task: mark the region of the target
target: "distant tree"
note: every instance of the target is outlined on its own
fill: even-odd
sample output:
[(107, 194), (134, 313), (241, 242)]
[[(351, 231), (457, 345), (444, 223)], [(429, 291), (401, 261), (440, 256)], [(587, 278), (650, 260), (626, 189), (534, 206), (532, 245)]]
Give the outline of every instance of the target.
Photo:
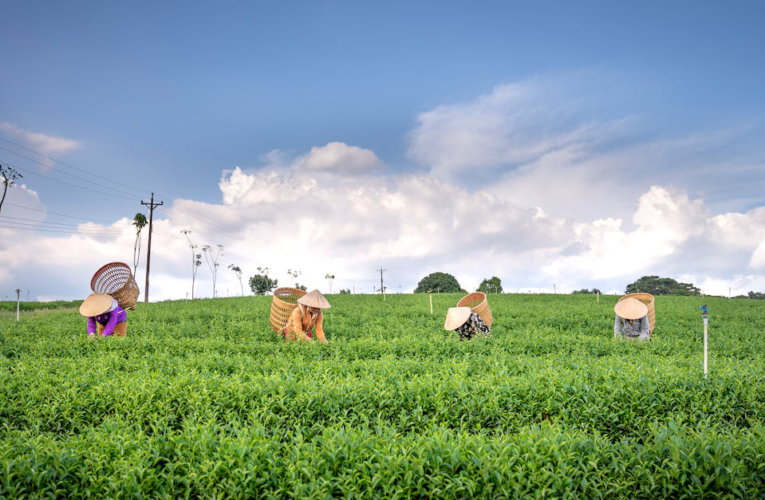
[(240, 267), (233, 264), (231, 264), (227, 267), (232, 270), (235, 274), (240, 283), (240, 287), (242, 296), (243, 296), (243, 287), (241, 277), (242, 279), (242, 271)]
[(294, 288), (299, 288), (297, 285), (297, 281), (296, 281), (298, 276), (302, 275), (302, 271), (296, 270), (288, 269), (287, 274), (292, 277), (294, 285)]
[(1, 212), (8, 188), (13, 185), (18, 178), (22, 178), (24, 177), (13, 168), (6, 165), (0, 164), (0, 177), (2, 177), (3, 191), (2, 197), (0, 199), (0, 212)]
[(339, 294), (351, 294), (351, 290), (349, 289), (341, 289), (339, 292)]
[(491, 278), (483, 280), (477, 290), (478, 292), (489, 293), (503, 293), (503, 289), (501, 284), (501, 280), (495, 276)]
[(141, 235), (142, 229), (149, 223), (144, 215), (140, 213), (136, 213), (132, 223), (136, 228), (136, 239), (134, 245), (134, 260), (133, 275), (135, 276), (137, 267), (140, 259), (141, 241)]
[(265, 295), (278, 287), (278, 280), (270, 278), (267, 273), (267, 268), (265, 273), (253, 275), (249, 280), (249, 285), (252, 291), (256, 295)]
[(434, 272), (420, 280), (414, 293), (426, 293), (430, 291), (434, 292), (443, 293), (456, 292), (467, 293), (459, 284), (455, 277), (451, 274), (440, 272)]
[(210, 245), (204, 245), (202, 249), (205, 256), (205, 259), (211, 271), (213, 279), (213, 298), (216, 298), (216, 293), (217, 273), (220, 265), (219, 263), (224, 251), (224, 246), (218, 243), (216, 250)]
[(335, 275), (331, 274), (326, 274), (325, 277), (325, 279), (327, 279), (329, 287), (329, 292), (331, 295), (332, 291), (332, 284), (335, 278)]
[(655, 295), (669, 295), (698, 296), (701, 294), (700, 289), (691, 284), (678, 282), (671, 278), (661, 278), (657, 276), (645, 276), (626, 287), (626, 294), (643, 292)]
[(765, 293), (759, 292), (750, 291), (748, 294), (748, 298), (753, 299), (765, 299)]
[(307, 291), (307, 287), (296, 282), (294, 288), (304, 291)]
[(603, 294), (600, 290), (596, 288), (588, 289), (584, 288), (586, 289), (582, 289), (572, 292), (574, 294)]
[(195, 279), (199, 266), (201, 266), (201, 253), (197, 253), (196, 250), (199, 247), (191, 242), (189, 235), (191, 231), (187, 229), (181, 231), (185, 236), (188, 242), (192, 257), (192, 278), (191, 299), (194, 300)]

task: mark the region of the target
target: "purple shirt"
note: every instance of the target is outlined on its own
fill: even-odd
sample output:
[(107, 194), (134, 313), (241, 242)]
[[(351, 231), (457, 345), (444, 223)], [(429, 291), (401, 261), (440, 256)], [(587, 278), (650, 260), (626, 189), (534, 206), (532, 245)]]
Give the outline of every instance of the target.
[(117, 324), (127, 321), (127, 316), (125, 311), (122, 307), (118, 305), (117, 308), (112, 311), (93, 317), (88, 317), (88, 334), (95, 334), (97, 330), (96, 327), (96, 322), (105, 326), (102, 336), (108, 336), (112, 334), (114, 329)]

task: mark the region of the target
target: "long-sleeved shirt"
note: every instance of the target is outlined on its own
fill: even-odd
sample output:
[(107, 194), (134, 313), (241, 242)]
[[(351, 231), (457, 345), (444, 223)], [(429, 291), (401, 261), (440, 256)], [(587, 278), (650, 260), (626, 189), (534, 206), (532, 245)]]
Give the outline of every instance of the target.
[(490, 337), (491, 332), (489, 327), (476, 312), (471, 312), (470, 316), (464, 324), (456, 329), (458, 333), (460, 340), (469, 340), (479, 334), (486, 337)]
[(299, 340), (304, 340), (312, 337), (312, 330), (315, 331), (317, 339), (321, 342), (326, 342), (325, 334), (323, 330), (323, 313), (321, 310), (316, 314), (312, 316), (304, 309), (302, 305), (298, 305), (293, 311), (289, 321), (285, 328), (285, 332), (294, 339)]
[(647, 340), (650, 335), (650, 325), (647, 315), (637, 320), (627, 320), (616, 315), (614, 327), (614, 337), (618, 337), (623, 336), (627, 338), (637, 338), (643, 340)]
[(108, 336), (112, 334), (116, 325), (123, 322), (127, 321), (127, 316), (125, 311), (121, 306), (117, 305), (117, 307), (113, 310), (97, 316), (88, 318), (88, 334), (95, 334), (97, 330), (96, 322), (105, 326), (102, 335), (104, 336)]

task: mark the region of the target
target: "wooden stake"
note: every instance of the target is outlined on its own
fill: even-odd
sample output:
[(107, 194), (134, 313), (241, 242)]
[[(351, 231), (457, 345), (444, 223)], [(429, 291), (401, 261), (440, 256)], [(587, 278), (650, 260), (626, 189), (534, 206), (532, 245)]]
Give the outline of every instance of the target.
[(19, 322), (20, 318), (20, 292), (21, 290), (20, 289), (16, 289), (17, 297), (17, 323)]
[(155, 203), (154, 200), (154, 193), (151, 193), (151, 199), (149, 203), (141, 201), (141, 204), (149, 207), (149, 230), (147, 255), (146, 264), (145, 291), (144, 289), (145, 297), (145, 302), (149, 303), (149, 284), (150, 270), (151, 248), (153, 228), (153, 210), (159, 206), (163, 206), (163, 202)]
[(596, 302), (599, 303), (599, 292), (596, 292), (596, 297), (597, 295)]
[(430, 305), (430, 310), (432, 316), (433, 314), (433, 308), (432, 293), (429, 293)]

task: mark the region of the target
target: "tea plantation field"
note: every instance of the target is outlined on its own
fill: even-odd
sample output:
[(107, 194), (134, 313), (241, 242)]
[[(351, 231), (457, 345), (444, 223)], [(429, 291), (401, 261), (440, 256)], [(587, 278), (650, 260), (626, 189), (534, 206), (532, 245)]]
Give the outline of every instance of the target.
[(435, 295), (436, 316), (430, 316), (427, 295), (367, 296), (331, 296), (324, 326), (331, 344), (285, 344), (268, 328), (269, 296), (143, 304), (130, 314), (128, 338), (86, 339), (84, 320), (74, 308), (22, 312), (21, 324), (15, 323), (15, 310), (0, 310), (0, 497), (180, 498), (277, 497), (413, 497), (752, 498), (765, 496), (765, 301), (710, 299), (710, 377), (702, 377), (702, 327), (699, 298), (657, 297), (657, 328), (650, 343), (613, 340), (613, 297), (549, 295), (500, 295), (489, 298), (495, 318), (492, 338), (460, 343), (455, 333), (442, 331), (445, 312), (460, 295)]

